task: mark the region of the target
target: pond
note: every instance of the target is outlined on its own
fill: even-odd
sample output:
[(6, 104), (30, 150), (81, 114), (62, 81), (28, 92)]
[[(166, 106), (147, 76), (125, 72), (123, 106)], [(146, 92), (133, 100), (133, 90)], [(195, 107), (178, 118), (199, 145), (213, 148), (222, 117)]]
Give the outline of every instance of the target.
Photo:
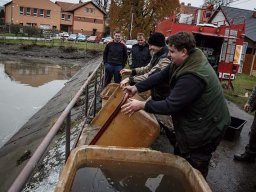
[(30, 117), (43, 107), (64, 85), (80, 68), (72, 68), (72, 66), (62, 66), (54, 64), (41, 62), (30, 60), (2, 60), (0, 59), (0, 129), (0, 148), (28, 121)]

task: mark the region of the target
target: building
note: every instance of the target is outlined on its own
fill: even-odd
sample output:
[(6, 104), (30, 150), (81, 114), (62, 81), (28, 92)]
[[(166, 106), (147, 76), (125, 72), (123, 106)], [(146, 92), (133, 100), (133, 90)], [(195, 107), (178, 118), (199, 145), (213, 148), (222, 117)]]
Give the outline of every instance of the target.
[(33, 26), (38, 27), (42, 29), (55, 29), (61, 31), (65, 31), (71, 33), (81, 33), (91, 35), (95, 35), (100, 36), (104, 31), (104, 20), (106, 15), (105, 11), (92, 1), (84, 3), (81, 2), (76, 4), (62, 2), (58, 1), (54, 3), (49, 0), (38, 0), (36, 4), (34, 0), (14, 0), (4, 5), (6, 14), (5, 21), (6, 24), (19, 24), (23, 26)]
[(61, 7), (61, 23), (60, 27), (61, 31), (66, 31), (76, 33), (81, 33), (89, 35), (97, 35), (97, 36), (101, 35), (104, 31), (104, 29), (105, 11), (92, 1), (81, 3), (76, 4), (61, 2), (58, 1), (55, 3)]
[(36, 3), (32, 0), (14, 0), (4, 5), (6, 6), (5, 7), (5, 23), (8, 24), (19, 24), (22, 26), (33, 26), (38, 27), (42, 29), (55, 29), (59, 30), (60, 28), (60, 21), (61, 9), (59, 6), (48, 0), (41, 0)]
[[(235, 23), (240, 22), (245, 22), (244, 46), (245, 58), (243, 63), (242, 64), (242, 69), (240, 72), (251, 75), (256, 75), (256, 11), (247, 10), (243, 9), (236, 8), (224, 6), (220, 6), (213, 14), (209, 22), (214, 23), (230, 25), (232, 21), (233, 22)], [(222, 22), (224, 21), (225, 23)]]

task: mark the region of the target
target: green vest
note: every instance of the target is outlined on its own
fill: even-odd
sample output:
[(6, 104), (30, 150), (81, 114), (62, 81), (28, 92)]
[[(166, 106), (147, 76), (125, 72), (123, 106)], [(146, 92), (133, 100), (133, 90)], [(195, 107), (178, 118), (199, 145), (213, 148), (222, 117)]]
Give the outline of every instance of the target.
[(178, 114), (173, 115), (173, 121), (177, 139), (178, 144), (181, 151), (186, 152), (186, 150), (196, 149), (198, 147), (213, 143), (220, 139), (224, 133), (226, 129), (230, 123), (230, 117), (229, 113), (224, 97), (223, 93), (222, 88), (215, 72), (209, 63), (207, 59), (200, 49), (196, 49), (184, 62), (181, 66), (179, 66), (171, 76), (170, 83), (171, 88), (175, 86), (175, 82), (182, 76), (186, 74), (192, 74), (198, 77), (205, 82), (205, 87), (203, 92), (201, 96), (194, 102), (183, 110)]

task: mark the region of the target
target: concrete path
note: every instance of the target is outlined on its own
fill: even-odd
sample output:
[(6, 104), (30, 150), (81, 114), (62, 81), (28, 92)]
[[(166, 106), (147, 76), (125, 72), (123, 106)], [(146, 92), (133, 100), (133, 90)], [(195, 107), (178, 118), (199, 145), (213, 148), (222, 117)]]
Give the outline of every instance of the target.
[(207, 180), (211, 188), (215, 192), (256, 192), (256, 163), (244, 163), (238, 162), (233, 160), (233, 154), (238, 153), (244, 152), (244, 146), (248, 143), (249, 139), (248, 133), (253, 120), (253, 116), (244, 112), (231, 102), (228, 102), (229, 112), (230, 110), (231, 115), (247, 121), (243, 128), (239, 138), (235, 141), (231, 141), (223, 140), (215, 153), (214, 153), (209, 171), (209, 176), (208, 174)]

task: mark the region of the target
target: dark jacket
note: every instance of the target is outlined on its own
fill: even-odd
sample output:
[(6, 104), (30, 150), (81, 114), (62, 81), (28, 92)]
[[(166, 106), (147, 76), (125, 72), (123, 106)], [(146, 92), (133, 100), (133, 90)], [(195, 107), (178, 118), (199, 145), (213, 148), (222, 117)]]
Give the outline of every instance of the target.
[(256, 85), (253, 89), (253, 90), (247, 102), (250, 106), (250, 110), (251, 112), (256, 110)]
[[(136, 86), (139, 92), (144, 91), (164, 81), (169, 81), (171, 92), (169, 96), (163, 101), (148, 101), (145, 106), (145, 111), (152, 113), (165, 114), (172, 115), (174, 127), (177, 139), (178, 146), (182, 153), (210, 144), (217, 142), (223, 135), (230, 122), (230, 115), (223, 95), (222, 88), (214, 71), (204, 55), (199, 49), (196, 49), (186, 60), (182, 65), (177, 67), (174, 71), (168, 72), (170, 67), (163, 71), (148, 78), (146, 81), (136, 84)], [(177, 91), (178, 86), (183, 94)], [(179, 97), (175, 96), (179, 94)]]
[(151, 57), (149, 49), (149, 45), (146, 43), (143, 45), (136, 44), (132, 46), (131, 55), (132, 53), (132, 63), (131, 68), (136, 68), (146, 66), (150, 61)]
[(121, 65), (125, 66), (127, 59), (127, 49), (125, 45), (123, 43), (119, 42), (113, 42), (115, 41), (108, 43), (105, 48), (103, 55), (103, 61), (104, 63), (108, 63), (114, 65)]

